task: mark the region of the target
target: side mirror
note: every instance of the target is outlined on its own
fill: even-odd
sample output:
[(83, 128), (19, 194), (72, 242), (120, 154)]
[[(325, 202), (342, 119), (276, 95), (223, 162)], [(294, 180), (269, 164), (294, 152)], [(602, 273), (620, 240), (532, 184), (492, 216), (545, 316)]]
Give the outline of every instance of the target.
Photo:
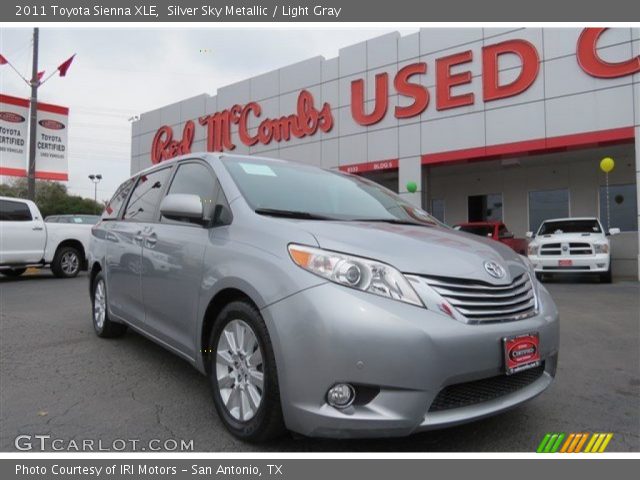
[(530, 238), (530, 239), (534, 237), (534, 236), (533, 232), (529, 231), (525, 234), (526, 238)]
[(619, 228), (610, 228), (608, 233), (611, 235), (611, 236), (620, 234), (621, 232)]
[(186, 194), (168, 194), (162, 201), (160, 205), (160, 210), (163, 216), (171, 220), (184, 221), (195, 221), (200, 224), (204, 219), (204, 211), (201, 199), (198, 195)]

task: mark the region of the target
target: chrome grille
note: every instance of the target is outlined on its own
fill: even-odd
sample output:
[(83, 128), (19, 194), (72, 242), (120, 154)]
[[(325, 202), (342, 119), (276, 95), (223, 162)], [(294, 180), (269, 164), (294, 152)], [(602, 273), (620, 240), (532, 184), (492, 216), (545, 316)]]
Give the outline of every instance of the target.
[(589, 243), (569, 243), (569, 251), (570, 255), (589, 255), (593, 254), (592, 248)]
[(561, 250), (561, 244), (559, 243), (550, 243), (548, 244), (543, 244), (540, 248), (540, 255), (561, 255), (562, 251)]
[(509, 284), (505, 285), (494, 285), (487, 282), (447, 277), (424, 277), (427, 283), (452, 306), (472, 323), (518, 320), (534, 315), (536, 310), (536, 300), (531, 279), (527, 273), (522, 273)]

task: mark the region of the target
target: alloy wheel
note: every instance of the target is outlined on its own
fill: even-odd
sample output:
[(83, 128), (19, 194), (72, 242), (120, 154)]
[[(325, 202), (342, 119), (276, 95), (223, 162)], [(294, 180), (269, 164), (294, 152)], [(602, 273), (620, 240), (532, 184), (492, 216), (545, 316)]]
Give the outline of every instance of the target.
[(224, 328), (220, 335), (216, 349), (216, 374), (218, 390), (223, 403), (229, 414), (235, 419), (243, 422), (251, 420), (257, 413), (262, 403), (264, 392), (264, 369), (262, 353), (256, 334), (250, 326), (245, 321), (237, 319), (229, 322)]
[(103, 328), (106, 316), (106, 301), (105, 286), (104, 282), (101, 278), (97, 284), (95, 289), (94, 300), (94, 305), (93, 310), (95, 323), (98, 329), (102, 329)]
[(68, 251), (63, 254), (61, 261), (60, 266), (63, 272), (67, 275), (73, 275), (78, 271), (79, 267), (79, 259), (76, 253)]

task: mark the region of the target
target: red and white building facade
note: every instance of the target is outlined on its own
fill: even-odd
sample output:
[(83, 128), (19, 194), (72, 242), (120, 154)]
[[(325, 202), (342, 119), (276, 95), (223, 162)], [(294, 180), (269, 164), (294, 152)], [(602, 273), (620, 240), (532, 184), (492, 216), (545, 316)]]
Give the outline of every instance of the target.
[[(449, 223), (501, 218), (517, 236), (536, 228), (542, 219), (563, 216), (599, 216), (604, 226), (620, 227), (623, 234), (612, 239), (614, 275), (638, 276), (638, 225), (640, 168), (640, 28), (430, 28), (408, 35), (392, 33), (341, 49), (337, 58), (314, 57), (219, 89), (215, 96), (204, 94), (142, 114), (132, 127), (132, 173), (181, 153), (204, 151), (221, 151), (281, 158), (368, 176), (394, 190)], [(612, 157), (617, 165), (609, 174), (608, 216), (605, 174), (598, 168), (602, 157)], [(417, 184), (417, 192), (407, 192), (409, 182)]]

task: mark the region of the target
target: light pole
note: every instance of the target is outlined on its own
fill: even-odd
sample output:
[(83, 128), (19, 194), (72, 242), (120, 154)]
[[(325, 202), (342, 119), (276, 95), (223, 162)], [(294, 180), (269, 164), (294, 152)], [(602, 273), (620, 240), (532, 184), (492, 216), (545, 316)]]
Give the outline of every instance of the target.
[(94, 185), (94, 201), (97, 205), (97, 188), (98, 184), (102, 179), (102, 175), (100, 174), (90, 174), (88, 177), (92, 182)]

